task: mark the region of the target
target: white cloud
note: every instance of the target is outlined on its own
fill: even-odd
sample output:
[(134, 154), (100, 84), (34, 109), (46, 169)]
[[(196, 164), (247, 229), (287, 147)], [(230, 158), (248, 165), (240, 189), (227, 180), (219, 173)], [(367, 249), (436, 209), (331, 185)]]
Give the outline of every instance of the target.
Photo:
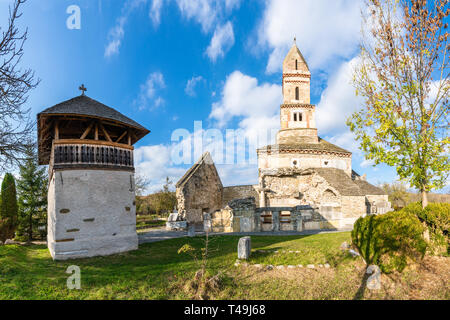
[(196, 76), (198, 77), (193, 76), (192, 78), (188, 80), (185, 89), (185, 93), (190, 96), (192, 97), (196, 96), (195, 88), (198, 83), (204, 80), (202, 76)]
[(362, 168), (366, 168), (374, 165), (375, 164), (373, 160), (364, 160), (360, 163), (360, 167)]
[(281, 86), (274, 84), (264, 83), (259, 85), (257, 79), (244, 74), (239, 71), (233, 71), (227, 78), (221, 94), (221, 100), (213, 104), (210, 117), (218, 121), (219, 126), (224, 126), (231, 118), (236, 117), (252, 118), (253, 117), (271, 117), (278, 112), (282, 97)]
[[(275, 133), (279, 128), (279, 107), (282, 101), (282, 97), (281, 86), (267, 83), (259, 84), (257, 79), (244, 74), (239, 71), (233, 71), (227, 78), (221, 94), (221, 100), (217, 102), (213, 103), (211, 112), (209, 118), (216, 120), (217, 127), (224, 127), (234, 118), (239, 119), (238, 128), (243, 130), (243, 136), (249, 140), (249, 149), (251, 153), (251, 157), (255, 156), (256, 148), (273, 142), (273, 137)], [(246, 146), (240, 146), (242, 149)]]
[(119, 53), (119, 49), (122, 43), (125, 34), (124, 27), (128, 19), (130, 14), (137, 8), (141, 5), (146, 3), (148, 0), (127, 0), (121, 10), (121, 16), (117, 20), (115, 26), (110, 30), (108, 35), (109, 41), (105, 49), (104, 56), (106, 57), (110, 57), (114, 55)]
[(207, 33), (206, 32), (210, 31), (217, 17), (218, 12), (213, 6), (214, 1), (208, 0), (177, 0), (178, 7), (183, 16), (189, 19), (193, 19), (200, 24), (201, 24), (203, 32)]
[[(223, 57), (226, 53), (234, 44), (234, 35), (232, 26), (230, 22), (221, 25), (232, 12), (234, 10), (239, 8), (241, 0), (175, 0), (181, 14), (185, 19), (194, 21), (201, 25), (203, 33), (208, 34), (215, 30), (209, 46), (206, 51), (211, 60), (215, 61), (217, 57), (221, 56)], [(105, 48), (104, 57), (110, 57), (119, 53), (125, 34), (125, 26), (132, 12), (140, 6), (150, 3), (150, 0), (127, 0), (122, 8), (120, 17), (117, 18), (116, 25), (110, 29), (108, 36), (108, 42)], [(170, 0), (152, 0), (149, 9), (149, 17), (154, 27), (158, 27), (161, 22), (161, 14), (163, 8)]]
[(160, 96), (158, 94), (160, 90), (166, 87), (163, 74), (160, 72), (152, 72), (148, 77), (145, 83), (140, 86), (140, 92), (138, 97), (135, 101), (139, 108), (141, 110), (149, 108), (156, 108), (161, 106), (164, 104), (165, 100)]
[(335, 132), (339, 132), (347, 129), (346, 121), (351, 114), (362, 106), (363, 102), (361, 98), (356, 96), (355, 89), (352, 85), (352, 75), (355, 64), (357, 63), (359, 58), (357, 57), (349, 61), (342, 64), (335, 74), (328, 79), (327, 87), (323, 92), (321, 96), (320, 101), (317, 107), (316, 117), (316, 121), (319, 132), (326, 133)]
[(358, 148), (359, 144), (355, 141), (355, 136), (349, 129), (345, 129), (344, 131), (333, 135), (325, 137), (325, 141), (326, 140), (332, 143), (353, 153), (353, 155), (357, 155), (360, 156), (361, 152)]
[(153, 0), (150, 9), (149, 15), (152, 22), (155, 27), (159, 25), (161, 21), (161, 12), (163, 4), (163, 0)]
[(166, 145), (157, 145), (140, 147), (135, 150), (136, 173), (145, 177), (151, 181), (146, 191), (152, 193), (159, 191), (164, 183), (167, 175), (175, 184), (185, 171), (183, 168), (174, 166), (171, 160), (171, 147)]
[(221, 26), (217, 26), (213, 36), (211, 40), (210, 44), (206, 50), (206, 53), (214, 63), (218, 57), (224, 57), (225, 53), (229, 51), (234, 44), (235, 40), (234, 37), (233, 26), (229, 20), (227, 23)]
[(267, 72), (272, 73), (281, 70), (281, 62), (292, 43), (294, 35), (296, 36), (299, 48), (306, 57), (311, 68), (324, 68), (334, 57), (349, 58), (357, 48), (360, 25), (360, 2), (352, 0), (339, 0), (329, 1), (307, 0), (302, 1), (294, 0), (268, 0), (263, 17), (258, 29), (258, 47), (264, 49), (269, 48), (271, 52), (267, 66)]

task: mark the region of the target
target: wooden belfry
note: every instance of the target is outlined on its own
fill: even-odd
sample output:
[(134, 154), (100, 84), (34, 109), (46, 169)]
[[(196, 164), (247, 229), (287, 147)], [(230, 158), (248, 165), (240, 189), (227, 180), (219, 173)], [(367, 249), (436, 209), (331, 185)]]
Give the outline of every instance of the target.
[(135, 226), (134, 177), (133, 144), (149, 133), (149, 130), (115, 110), (85, 95), (86, 88), (81, 85), (82, 95), (60, 103), (37, 114), (38, 133), (39, 164), (49, 166), (48, 219), (48, 246), (54, 259), (66, 259), (109, 254), (137, 249), (137, 238)]

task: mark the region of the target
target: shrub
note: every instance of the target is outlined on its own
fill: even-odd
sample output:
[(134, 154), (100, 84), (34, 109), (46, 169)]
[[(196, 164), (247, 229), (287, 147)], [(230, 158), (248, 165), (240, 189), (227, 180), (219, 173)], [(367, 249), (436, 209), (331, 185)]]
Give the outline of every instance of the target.
[(449, 234), (448, 234), (450, 222), (450, 203), (431, 203), (424, 209), (422, 209), (420, 203), (415, 203), (406, 207), (405, 210), (414, 213), (427, 228), (429, 237), (429, 250), (431, 254), (449, 254), (450, 245)]
[(0, 216), (0, 240), (3, 241), (14, 238), (16, 227), (17, 229), (18, 209), (15, 182), (13, 175), (9, 173), (6, 173), (2, 182), (1, 189)]
[(352, 242), (358, 249), (367, 264), (373, 264), (378, 265), (383, 272), (388, 273), (392, 272), (396, 270), (402, 272), (408, 263), (422, 259), (426, 251), (427, 245), (423, 237), (424, 228), (417, 216), (405, 210), (396, 212), (392, 212), (377, 216), (373, 215), (358, 219), (355, 224), (352, 234)]

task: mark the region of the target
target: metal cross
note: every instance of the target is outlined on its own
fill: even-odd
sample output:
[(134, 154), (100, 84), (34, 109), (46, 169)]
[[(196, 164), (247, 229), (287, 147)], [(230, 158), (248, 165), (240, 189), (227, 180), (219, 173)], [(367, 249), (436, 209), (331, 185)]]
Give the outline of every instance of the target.
[(85, 91), (87, 91), (87, 90), (84, 85), (83, 83), (79, 88), (79, 90), (83, 91), (82, 92), (83, 97), (85, 95)]

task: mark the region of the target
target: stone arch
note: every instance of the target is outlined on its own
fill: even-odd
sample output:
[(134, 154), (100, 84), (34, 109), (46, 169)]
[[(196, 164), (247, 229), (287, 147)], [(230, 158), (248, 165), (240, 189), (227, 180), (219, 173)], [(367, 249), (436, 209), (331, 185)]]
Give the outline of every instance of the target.
[(328, 188), (322, 194), (321, 202), (322, 204), (326, 204), (339, 203), (339, 199), (336, 193), (332, 190)]

